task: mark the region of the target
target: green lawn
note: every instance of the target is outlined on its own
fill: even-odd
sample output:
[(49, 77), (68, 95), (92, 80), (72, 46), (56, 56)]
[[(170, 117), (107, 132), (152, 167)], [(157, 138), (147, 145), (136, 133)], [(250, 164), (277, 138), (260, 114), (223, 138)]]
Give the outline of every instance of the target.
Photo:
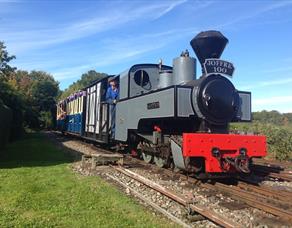
[(115, 188), (98, 177), (86, 177), (73, 173), (70, 168), (70, 158), (65, 155), (43, 136), (35, 133), (30, 133), (23, 139), (7, 146), (5, 154), (1, 156), (0, 165), (0, 227), (93, 227), (168, 227), (172, 225), (166, 220), (153, 215), (133, 200), (125, 196)]

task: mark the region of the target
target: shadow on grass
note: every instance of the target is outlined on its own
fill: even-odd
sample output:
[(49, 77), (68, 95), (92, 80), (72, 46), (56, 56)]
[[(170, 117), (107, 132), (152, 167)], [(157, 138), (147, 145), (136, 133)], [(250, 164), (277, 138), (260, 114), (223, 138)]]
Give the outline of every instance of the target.
[(31, 167), (40, 166), (50, 166), (62, 164), (71, 162), (80, 158), (80, 155), (77, 154), (77, 151), (75, 151), (76, 154), (73, 153), (64, 148), (62, 148), (54, 137), (48, 133), (27, 133), (23, 138), (12, 143), (7, 145), (6, 148), (0, 151), (0, 169), (3, 168)]

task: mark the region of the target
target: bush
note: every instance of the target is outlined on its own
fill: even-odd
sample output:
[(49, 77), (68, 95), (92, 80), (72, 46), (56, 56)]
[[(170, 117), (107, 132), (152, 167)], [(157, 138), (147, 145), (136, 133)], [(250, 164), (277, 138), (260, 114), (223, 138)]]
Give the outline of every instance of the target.
[(10, 132), (12, 116), (12, 112), (11, 109), (6, 106), (0, 100), (0, 120), (1, 118), (0, 125), (0, 150), (8, 143), (10, 136), (11, 132)]
[(40, 116), (41, 128), (48, 129), (52, 129), (54, 126), (52, 114), (50, 111), (42, 111), (41, 113), (40, 111)]
[[(12, 112), (10, 116), (12, 119), (11, 125), (10, 140), (12, 140), (20, 138), (23, 134), (23, 115), (24, 103), (23, 98), (19, 92), (8, 84), (4, 82), (0, 81), (0, 93), (1, 101), (2, 99), (4, 105), (11, 109)], [(1, 119), (2, 122), (5, 119)]]
[(279, 127), (272, 124), (265, 124), (257, 122), (253, 122), (255, 123), (241, 124), (232, 124), (231, 126), (231, 130), (236, 130), (248, 132), (253, 132), (259, 134), (267, 136), (267, 140), (269, 156), (273, 156), (271, 157), (281, 160), (292, 160), (292, 136), (291, 132), (282, 127)]

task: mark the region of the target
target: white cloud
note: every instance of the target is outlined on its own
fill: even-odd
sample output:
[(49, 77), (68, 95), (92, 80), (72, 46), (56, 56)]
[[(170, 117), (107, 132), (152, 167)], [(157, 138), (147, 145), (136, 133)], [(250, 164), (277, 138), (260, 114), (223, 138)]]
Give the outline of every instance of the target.
[(90, 65), (81, 65), (81, 66), (66, 68), (64, 68), (60, 70), (53, 73), (51, 73), (56, 80), (61, 81), (67, 79), (72, 79), (77, 77), (75, 76), (79, 76), (82, 75), (78, 73), (82, 72), (85, 72), (94, 68)]
[(226, 28), (230, 26), (246, 20), (252, 19), (259, 16), (259, 15), (282, 8), (292, 4), (292, 1), (278, 1), (278, 2), (268, 5), (270, 4), (262, 4), (265, 6), (255, 11), (251, 10), (246, 14), (239, 16), (241, 15), (237, 15), (233, 20), (230, 20), (224, 23), (214, 26), (215, 28), (219, 29)]
[(252, 89), (265, 87), (277, 85), (284, 85), (290, 83), (292, 83), (292, 78), (284, 78), (280, 79), (266, 81), (262, 81), (248, 85), (244, 85), (240, 86), (241, 85), (237, 86), (242, 90), (248, 90)]
[(45, 27), (35, 28), (27, 27), (27, 23), (16, 21), (12, 26), (20, 28), (17, 30), (12, 30), (8, 23), (5, 27), (0, 27), (0, 32), (2, 33), (2, 37), (10, 47), (11, 52), (17, 54), (20, 52), (24, 52), (28, 50), (39, 48), (43, 48), (48, 46), (86, 37), (115, 28), (130, 22), (143, 19), (154, 19), (162, 16), (179, 5), (186, 1), (180, 1), (176, 2), (170, 1), (163, 1), (157, 3), (144, 5), (140, 4), (136, 4), (133, 10), (129, 4), (129, 6), (117, 5), (114, 9), (112, 8), (105, 10), (97, 15), (71, 23), (62, 23), (57, 25), (48, 25)]
[(292, 96), (288, 95), (284, 95), (286, 96), (274, 96), (262, 98), (254, 98), (252, 101), (252, 105), (253, 111), (257, 111), (266, 110), (270, 111), (272, 110), (276, 110), (280, 112), (285, 113), (292, 112)]
[(280, 104), (287, 103), (288, 107), (291, 108), (292, 104), (292, 96), (273, 96), (275, 97), (259, 98), (253, 99), (253, 105), (265, 105), (276, 104)]
[(65, 80), (71, 78), (77, 78), (83, 73), (91, 69), (95, 69), (100, 68), (107, 66), (113, 65), (115, 63), (122, 63), (130, 60), (136, 58), (141, 55), (164, 47), (177, 40), (189, 33), (192, 33), (197, 30), (194, 28), (186, 28), (184, 29), (178, 29), (170, 30), (165, 32), (144, 34), (137, 36), (131, 37), (133, 36), (124, 37), (126, 36), (121, 36), (117, 38), (109, 38), (105, 40), (101, 41), (103, 48), (99, 50), (98, 54), (94, 56), (91, 56), (86, 59), (86, 64), (75, 67), (75, 66), (63, 68), (58, 69), (51, 71), (52, 75), (59, 81)]
[(178, 1), (174, 1), (164, 10), (160, 12), (162, 13), (159, 13), (156, 17), (155, 15), (155, 19), (157, 19), (163, 16), (174, 9), (175, 8), (180, 5), (186, 2), (188, 0), (182, 0)]
[(292, 78), (288, 78), (284, 79), (281, 79), (269, 81), (265, 81), (260, 83), (261, 88), (262, 87), (269, 86), (279, 85), (286, 84), (292, 82)]
[(266, 73), (274, 73), (286, 71), (292, 71), (292, 66), (284, 66), (286, 67), (281, 67), (269, 69), (261, 71), (261, 72)]

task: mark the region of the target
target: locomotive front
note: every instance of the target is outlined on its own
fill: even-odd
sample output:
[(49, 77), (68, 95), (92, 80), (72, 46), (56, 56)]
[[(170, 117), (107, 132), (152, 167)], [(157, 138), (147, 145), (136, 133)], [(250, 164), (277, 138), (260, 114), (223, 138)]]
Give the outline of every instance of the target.
[(263, 136), (229, 134), (228, 123), (241, 121), (242, 111), (244, 112), (244, 102), (242, 98), (243, 92), (238, 91), (227, 77), (232, 76), (234, 69), (233, 64), (219, 59), (228, 41), (229, 40), (217, 31), (200, 32), (196, 37), (191, 40), (191, 45), (201, 64), (202, 68), (202, 75), (199, 79), (194, 81), (194, 86), (192, 90), (191, 100), (193, 109), (201, 121), (200, 128), (201, 133), (183, 133), (183, 155), (189, 163), (183, 168), (193, 170), (199, 170), (196, 166), (199, 162), (190, 162), (202, 156), (204, 164), (200, 164), (200, 169), (204, 168), (205, 172), (209, 173), (234, 172), (234, 171), (248, 173), (249, 171), (249, 164), (252, 157), (261, 157), (266, 155), (266, 138)]
[[(239, 99), (239, 95), (233, 84), (226, 77), (222, 76), (221, 72), (227, 73), (228, 69), (229, 68), (233, 69), (233, 64), (219, 60), (220, 57), (228, 41), (220, 32), (214, 31), (200, 32), (191, 42), (191, 44), (202, 66), (202, 75), (199, 80), (194, 81), (194, 87), (192, 93), (192, 103), (194, 110), (200, 119), (201, 118), (204, 122), (204, 127), (203, 131), (214, 132), (220, 132), (224, 133), (227, 132), (227, 124), (237, 117), (236, 116), (240, 107)], [(206, 64), (210, 62), (211, 68), (207, 71)], [(232, 75), (233, 70), (231, 72)]]
[(233, 64), (219, 58), (229, 40), (217, 31), (207, 31), (200, 33), (191, 40), (191, 45), (202, 67), (202, 75), (196, 80), (195, 73), (195, 59), (190, 57), (187, 51), (173, 61), (173, 68), (159, 64), (157, 65), (143, 64), (133, 66), (124, 76), (120, 74), (121, 98), (117, 105), (116, 132), (115, 140), (125, 141), (140, 154), (146, 162), (154, 162), (160, 167), (172, 165), (178, 168), (192, 173), (201, 174), (229, 173), (240, 172), (248, 173), (250, 160), (254, 157), (261, 157), (266, 155), (266, 136), (229, 134), (229, 123), (251, 121), (251, 92), (238, 91), (230, 80), (234, 70)]

